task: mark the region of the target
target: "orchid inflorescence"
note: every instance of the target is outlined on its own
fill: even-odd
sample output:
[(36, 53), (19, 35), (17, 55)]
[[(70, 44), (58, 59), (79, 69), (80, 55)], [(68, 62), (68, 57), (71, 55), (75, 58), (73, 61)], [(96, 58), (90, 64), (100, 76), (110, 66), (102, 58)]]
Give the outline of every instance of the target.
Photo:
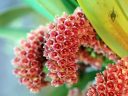
[[(105, 95), (108, 94), (112, 94), (112, 92), (117, 92), (117, 90), (123, 90), (121, 94), (125, 94), (123, 93), (126, 92), (127, 87), (127, 83), (123, 83), (124, 79), (127, 80), (126, 75), (127, 70), (126, 65), (124, 63), (126, 59), (119, 61), (119, 57), (100, 39), (97, 38), (98, 35), (80, 8), (77, 8), (74, 12), (73, 14), (69, 15), (65, 13), (60, 17), (56, 17), (56, 19), (51, 23), (46, 26), (42, 26), (33, 31), (28, 34), (27, 39), (23, 40), (21, 40), (20, 46), (16, 47), (15, 50), (15, 59), (14, 57), (13, 63), (15, 67), (14, 72), (19, 78), (20, 83), (26, 85), (30, 91), (34, 92), (38, 92), (44, 87), (50, 84), (50, 81), (46, 80), (46, 75), (52, 79), (51, 81), (51, 85), (56, 87), (61, 85), (64, 84), (71, 85), (77, 83), (79, 74), (78, 73), (79, 65), (80, 67), (79, 62), (84, 62), (85, 64), (89, 64), (94, 67), (98, 69), (102, 67), (103, 58), (102, 57), (106, 56), (106, 57), (115, 62), (119, 62), (115, 65), (109, 65), (107, 69), (102, 73), (99, 73), (96, 78), (96, 84), (89, 89), (87, 93), (87, 96), (107, 96)], [(93, 49), (94, 52), (100, 56), (96, 58), (95, 58), (91, 56), (89, 52), (84, 49), (88, 48), (88, 47)], [(49, 73), (44, 72), (43, 69), (45, 65), (48, 70), (49, 70)], [(111, 83), (116, 82), (113, 80), (117, 80), (117, 81), (116, 85), (112, 85)], [(118, 86), (119, 88), (114, 89), (114, 86)], [(120, 71), (121, 69), (123, 73), (119, 73)], [(117, 76), (117, 75), (117, 70), (119, 74), (119, 76)], [(103, 95), (99, 95), (103, 93), (105, 94)], [(94, 94), (99, 94), (97, 95), (92, 95)], [(108, 96), (113, 96), (111, 95), (107, 95)]]
[(122, 59), (117, 61), (118, 62), (114, 65), (111, 65), (111, 64), (107, 66), (106, 71), (105, 69), (102, 73), (98, 73), (96, 77), (96, 83), (90, 87), (87, 93), (87, 96), (128, 96), (128, 58), (126, 57)]
[(46, 31), (44, 27), (40, 26), (42, 27), (37, 28), (39, 29), (34, 30), (28, 34), (27, 40), (21, 40), (20, 45), (20, 46), (15, 48), (15, 57), (13, 61), (14, 67), (15, 65), (14, 74), (16, 74), (19, 78), (20, 83), (25, 85), (33, 92), (38, 92), (42, 87), (47, 85), (49, 82), (45, 80), (45, 76), (46, 74), (42, 71), (45, 63), (46, 62), (46, 58), (43, 55), (44, 48), (43, 50), (44, 43), (44, 39), (43, 37), (45, 33), (44, 31)]

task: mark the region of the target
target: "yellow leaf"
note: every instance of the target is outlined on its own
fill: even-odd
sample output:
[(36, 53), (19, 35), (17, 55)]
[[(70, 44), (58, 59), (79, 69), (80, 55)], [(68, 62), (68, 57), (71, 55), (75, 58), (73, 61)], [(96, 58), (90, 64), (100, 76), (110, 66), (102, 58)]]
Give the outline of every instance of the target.
[(96, 31), (105, 43), (116, 53), (121, 57), (128, 56), (128, 1), (126, 0), (78, 0), (78, 2), (85, 13), (85, 14), (93, 26)]

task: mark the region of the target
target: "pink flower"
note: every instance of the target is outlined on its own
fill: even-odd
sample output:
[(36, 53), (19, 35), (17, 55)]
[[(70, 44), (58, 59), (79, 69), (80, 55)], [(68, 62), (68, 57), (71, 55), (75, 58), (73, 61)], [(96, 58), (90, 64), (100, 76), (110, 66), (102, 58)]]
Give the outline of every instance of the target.
[(49, 82), (48, 83), (45, 79), (45, 73), (42, 71), (45, 64), (49, 71), (48, 76), (52, 78), (51, 84), (54, 86), (58, 86), (66, 83), (67, 84), (71, 85), (78, 82), (78, 75), (77, 70), (78, 72), (78, 66), (77, 64), (80, 59), (83, 62), (89, 63), (94, 66), (100, 68), (102, 62), (101, 58), (93, 58), (85, 51), (80, 51), (81, 46), (93, 48), (96, 53), (107, 57), (112, 60), (117, 61), (118, 59), (117, 55), (110, 50), (101, 40), (97, 39), (97, 35), (95, 31), (83, 13), (80, 8), (77, 8), (73, 14), (71, 15), (64, 14), (63, 16), (59, 17), (57, 17), (55, 21), (47, 26), (45, 27), (41, 27), (35, 30), (28, 34), (28, 36), (26, 40), (22, 40), (20, 46), (16, 48), (15, 53), (14, 63), (15, 67), (14, 73), (20, 78), (20, 82), (28, 87), (32, 92), (36, 92), (40, 91), (42, 87), (46, 86)]
[[(64, 15), (64, 16), (57, 18), (55, 23), (52, 23), (52, 26), (55, 26), (51, 28), (51, 25), (49, 25), (49, 32), (50, 33), (46, 34), (46, 42), (44, 48), (44, 57), (45, 55), (47, 59), (49, 59), (46, 65), (50, 71), (49, 75), (52, 79), (52, 85), (57, 86), (58, 86), (65, 83), (69, 84), (73, 84), (77, 82), (78, 78), (77, 77), (77, 70), (78, 68), (76, 64), (77, 58), (77, 54), (76, 54), (79, 49), (79, 40), (77, 31), (77, 27), (73, 26), (74, 22), (71, 18), (71, 16)], [(55, 76), (52, 75), (54, 74)]]
[(26, 40), (22, 40), (20, 46), (15, 48), (15, 57), (13, 61), (14, 67), (15, 65), (14, 73), (19, 77), (20, 83), (27, 86), (30, 91), (35, 92), (36, 92), (40, 91), (42, 87), (46, 86), (48, 83), (49, 82), (45, 81), (45, 73), (42, 71), (43, 69), (45, 61), (46, 63), (46, 59), (47, 58), (43, 57), (43, 50), (44, 40), (43, 35), (44, 37), (44, 31), (47, 31), (44, 26), (43, 28), (42, 26), (40, 27), (28, 34), (28, 36)]
[[(73, 14), (71, 15), (64, 14), (63, 16), (59, 17), (57, 17), (53, 23), (49, 24), (48, 28), (48, 32), (45, 36), (46, 42), (44, 48), (44, 56), (48, 59), (49, 59), (50, 64), (48, 64), (46, 65), (51, 73), (53, 73), (57, 75), (55, 76), (49, 75), (52, 79), (52, 85), (57, 86), (58, 86), (65, 83), (69, 84), (73, 84), (77, 82), (78, 78), (77, 76), (77, 72), (78, 66), (77, 68), (76, 64), (78, 60), (78, 53), (77, 55), (80, 46), (82, 46), (94, 48), (94, 51), (107, 57), (115, 61), (117, 60), (117, 56), (100, 40), (96, 39), (97, 35), (93, 28), (90, 24), (90, 22), (86, 19), (84, 14), (83, 13), (80, 8), (77, 8)], [(65, 76), (63, 77), (61, 77), (58, 75), (60, 72), (64, 72)], [(97, 64), (98, 66), (102, 64)], [(69, 70), (72, 69), (72, 72)], [(67, 74), (70, 73), (71, 75)], [(74, 68), (71, 67), (74, 66)], [(67, 67), (68, 64), (68, 69)], [(55, 77), (57, 78), (52, 78)]]
[(72, 63), (70, 63), (66, 64), (64, 60), (60, 60), (59, 63), (56, 63), (56, 61), (50, 60), (48, 61), (47, 61), (46, 65), (50, 71), (48, 75), (49, 76), (52, 78), (52, 83), (51, 81), (52, 86), (56, 86), (56, 87), (65, 83), (65, 82), (69, 84), (76, 83), (77, 81), (77, 72), (76, 74), (77, 65)]
[[(94, 86), (89, 89), (86, 96), (95, 96), (99, 95), (97, 96), (128, 96), (128, 57), (126, 57), (120, 60), (114, 65), (108, 65), (107, 69), (102, 73), (98, 73), (96, 77), (96, 82)], [(93, 94), (97, 94), (97, 95), (95, 95)]]
[[(98, 92), (97, 94), (95, 86), (91, 86), (88, 90), (87, 94), (86, 91), (84, 95), (85, 96), (98, 96)], [(103, 95), (101, 93), (101, 95), (101, 96)], [(100, 96), (100, 95), (99, 95), (99, 96)]]

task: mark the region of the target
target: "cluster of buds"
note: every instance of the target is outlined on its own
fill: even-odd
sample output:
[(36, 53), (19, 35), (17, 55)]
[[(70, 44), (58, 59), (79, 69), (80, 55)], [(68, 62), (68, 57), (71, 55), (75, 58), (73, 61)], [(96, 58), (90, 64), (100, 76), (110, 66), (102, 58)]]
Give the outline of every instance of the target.
[(86, 63), (90, 63), (90, 64), (99, 68), (103, 65), (101, 65), (102, 61), (102, 58), (92, 58), (88, 52), (81, 50), (80, 49), (81, 46), (93, 48), (96, 53), (107, 57), (112, 60), (117, 61), (118, 57), (115, 53), (114, 53), (106, 46), (104, 42), (98, 39), (97, 40), (97, 35), (95, 31), (88, 20), (87, 19), (80, 8), (77, 8), (72, 15), (69, 15), (65, 14), (61, 17), (57, 17), (55, 21), (47, 26), (45, 27), (41, 27), (36, 30), (32, 31), (28, 36), (26, 40), (22, 40), (21, 45), (22, 46), (17, 47), (15, 51), (16, 55), (15, 60), (14, 58), (13, 62), (16, 67), (14, 71), (15, 74), (20, 77), (20, 82), (28, 87), (31, 91), (36, 92), (38, 92), (42, 87), (47, 85), (49, 82), (45, 80), (45, 73), (42, 71), (45, 64), (49, 71), (48, 76), (51, 77), (52, 81), (51, 80), (51, 85), (56, 86), (58, 86), (66, 83), (67, 84), (71, 85), (78, 82), (78, 64), (77, 66), (78, 61), (81, 61)]
[(46, 86), (48, 83), (49, 82), (45, 81), (45, 73), (43, 71), (44, 64), (46, 61), (45, 57), (43, 57), (43, 53), (44, 49), (43, 51), (44, 40), (43, 35), (44, 37), (44, 31), (46, 31), (47, 30), (43, 27), (40, 27), (36, 30), (34, 30), (28, 34), (28, 36), (26, 40), (22, 40), (20, 46), (15, 48), (15, 57), (13, 61), (14, 66), (15, 64), (14, 74), (16, 74), (19, 78), (20, 83), (26, 85), (30, 91), (35, 92), (36, 92), (40, 91), (42, 87)]
[[(50, 72), (48, 75), (52, 78), (52, 82), (51, 84), (55, 86), (58, 86), (65, 83), (68, 84), (73, 84), (77, 82), (77, 72), (78, 68), (76, 64), (77, 63), (79, 59), (78, 59), (80, 55), (78, 57), (80, 45), (81, 46), (94, 48), (94, 51), (105, 56), (106, 56), (115, 61), (117, 60), (117, 56), (100, 40), (96, 39), (97, 35), (93, 28), (83, 13), (80, 8), (77, 8), (73, 14), (71, 15), (64, 14), (63, 16), (59, 17), (56, 18), (55, 22), (49, 24), (48, 28), (48, 32), (45, 37), (46, 41), (44, 48), (44, 55), (48, 60), (47, 64), (46, 65)], [(100, 60), (95, 60), (97, 61), (94, 61), (96, 66), (101, 66), (101, 64), (99, 64)], [(84, 61), (88, 59), (89, 62), (88, 56), (87, 58), (85, 55), (84, 60)], [(93, 63), (92, 61), (91, 63)]]
[[(87, 19), (84, 14), (80, 8), (77, 8), (74, 12), (73, 16), (75, 17), (75, 23), (73, 22), (74, 24), (78, 25), (76, 27), (78, 30), (78, 37), (80, 42), (79, 43), (80, 46), (83, 45), (81, 46), (93, 48), (94, 51), (98, 54), (102, 54), (102, 55), (107, 57), (111, 60), (115, 61), (115, 62), (120, 58), (109, 48), (108, 47), (102, 40), (101, 41), (97, 34), (95, 30), (88, 20)], [(79, 16), (81, 17), (78, 17)], [(77, 22), (77, 24), (76, 23)]]
[(104, 71), (102, 72), (104, 73), (98, 73), (96, 77), (96, 83), (91, 87), (89, 89), (86, 95), (87, 96), (128, 96), (128, 57), (126, 57), (122, 59), (117, 61), (118, 62), (114, 65), (108, 65), (107, 69)]

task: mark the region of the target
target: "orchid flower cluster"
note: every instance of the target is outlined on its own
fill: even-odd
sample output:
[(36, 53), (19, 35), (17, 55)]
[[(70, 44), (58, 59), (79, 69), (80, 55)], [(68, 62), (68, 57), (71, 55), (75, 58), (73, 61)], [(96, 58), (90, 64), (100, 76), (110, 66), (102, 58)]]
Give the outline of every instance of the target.
[(123, 59), (117, 61), (116, 64), (109, 64), (106, 69), (107, 70), (105, 70), (101, 73), (97, 73), (97, 76), (95, 78), (95, 83), (88, 88), (88, 90), (84, 90), (80, 91), (79, 88), (75, 88), (70, 90), (68, 94), (68, 96), (128, 96), (128, 57), (126, 57), (122, 58)]
[[(29, 33), (26, 39), (22, 40), (21, 41), (20, 46), (15, 47), (15, 57), (13, 60), (14, 70), (14, 74), (19, 77), (19, 79), (20, 83), (26, 86), (30, 91), (38, 93), (42, 88), (51, 84), (53, 86), (57, 87), (64, 84), (71, 85), (72, 85), (78, 82), (79, 78), (78, 70), (80, 65), (79, 66), (79, 62), (82, 62), (86, 64), (89, 64), (94, 67), (98, 69), (102, 67), (103, 58), (101, 57), (105, 56), (111, 60), (112, 60), (118, 64), (113, 65), (109, 65), (107, 69), (102, 73), (97, 74), (96, 79), (96, 83), (94, 86), (90, 87), (88, 91), (85, 96), (115, 96), (115, 95), (112, 94), (117, 94), (116, 96), (121, 96), (123, 96), (119, 94), (123, 94), (127, 93), (127, 79), (128, 81), (127, 74), (127, 69), (128, 59), (126, 58), (121, 60), (101, 39), (97, 38), (97, 34), (95, 30), (90, 23), (80, 8), (77, 8), (74, 12), (73, 14), (69, 15), (65, 13), (61, 16), (56, 18), (53, 22), (45, 26), (41, 26), (38, 28), (34, 30)], [(84, 50), (87, 48), (92, 48), (93, 50), (99, 57), (93, 58), (87, 50)], [(46, 67), (49, 71), (48, 73), (44, 72), (43, 68)], [(47, 76), (51, 78), (51, 81), (47, 80)], [(76, 95), (70, 95), (73, 96), (78, 96)]]

